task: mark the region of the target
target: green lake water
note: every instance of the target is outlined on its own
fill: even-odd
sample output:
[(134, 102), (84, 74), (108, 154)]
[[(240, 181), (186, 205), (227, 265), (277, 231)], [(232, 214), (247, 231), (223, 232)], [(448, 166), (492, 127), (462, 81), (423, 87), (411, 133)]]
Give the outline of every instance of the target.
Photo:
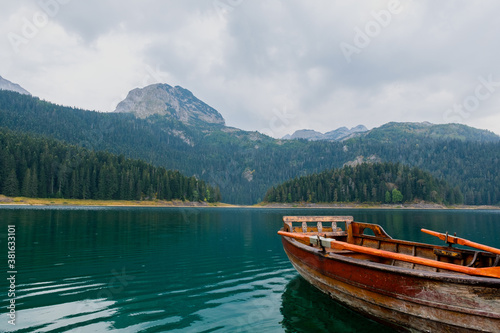
[[(440, 244), (440, 240), (420, 232), (420, 227), (453, 234), (478, 242), (500, 248), (500, 211), (418, 210), (252, 209), (232, 208), (107, 208), (0, 207), (0, 251), (4, 277), (0, 279), (0, 297), (1, 303), (0, 332), (284, 332), (391, 332), (388, 328), (365, 318), (336, 303), (300, 278), (289, 262), (283, 251), (280, 238), (276, 233), (282, 225), (282, 215), (353, 215), (356, 221), (379, 223), (394, 238)], [(7, 237), (8, 225), (15, 225), (16, 249), (15, 327), (8, 323), (9, 286)]]

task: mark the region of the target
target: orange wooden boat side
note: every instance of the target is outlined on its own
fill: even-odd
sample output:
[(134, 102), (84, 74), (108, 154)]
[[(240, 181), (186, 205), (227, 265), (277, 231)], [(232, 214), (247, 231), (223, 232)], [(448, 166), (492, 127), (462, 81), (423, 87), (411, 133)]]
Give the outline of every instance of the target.
[[(457, 272), (472, 275), (500, 278), (500, 267), (477, 268), (469, 267), (423, 258), (376, 249), (365, 247), (331, 239), (320, 238), (322, 244), (337, 250), (349, 250), (370, 255), (397, 260), (443, 269)], [(300, 235), (288, 232), (279, 231), (278, 234), (285, 236), (315, 243), (314, 237)]]
[[(494, 254), (391, 239), (380, 226), (367, 223), (354, 222), (351, 217), (344, 219), (345, 228), (341, 230), (338, 226), (344, 217), (306, 217), (284, 217), (284, 227), (280, 232), (284, 249), (294, 267), (307, 281), (339, 302), (376, 320), (409, 332), (500, 332), (500, 278), (472, 275), (471, 272), (498, 272), (499, 267), (492, 267), (497, 260)], [(376, 236), (365, 235), (364, 229), (371, 229)]]

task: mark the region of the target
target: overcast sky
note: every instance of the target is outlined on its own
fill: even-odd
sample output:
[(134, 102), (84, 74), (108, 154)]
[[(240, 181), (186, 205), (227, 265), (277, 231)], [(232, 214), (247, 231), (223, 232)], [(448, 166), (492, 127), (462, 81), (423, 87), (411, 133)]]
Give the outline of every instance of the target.
[(258, 131), (277, 137), (305, 128), (325, 132), (343, 126), (352, 127), (362, 123), (370, 129), (391, 121), (429, 121), (433, 123), (457, 122), (500, 133), (500, 42), (500, 1), (399, 1), (265, 0), (27, 0), (23, 1), (3, 1), (0, 8), (0, 75), (20, 85), (36, 96), (55, 103), (106, 112), (112, 111), (131, 89), (159, 82), (182, 86), (221, 113), (229, 126)]

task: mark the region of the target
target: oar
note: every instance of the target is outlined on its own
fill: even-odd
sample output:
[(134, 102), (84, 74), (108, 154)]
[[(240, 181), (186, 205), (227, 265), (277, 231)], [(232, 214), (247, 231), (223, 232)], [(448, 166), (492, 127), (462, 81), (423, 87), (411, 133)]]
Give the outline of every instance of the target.
[(455, 244), (464, 245), (462, 246), (467, 246), (500, 255), (500, 249), (473, 242), (465, 239), (454, 236), (452, 236), (445, 234), (425, 229), (421, 229), (421, 231), (430, 235), (435, 236), (444, 241), (448, 243)]
[(480, 268), (474, 268), (422, 258), (388, 251), (365, 247), (344, 242), (333, 239), (314, 236), (301, 235), (301, 234), (279, 231), (278, 234), (287, 237), (293, 238), (316, 245), (320, 241), (322, 246), (333, 248), (339, 250), (350, 250), (355, 252), (367, 254), (385, 258), (403, 261), (421, 265), (423, 265), (471, 275), (492, 277), (496, 278), (500, 278), (500, 267)]

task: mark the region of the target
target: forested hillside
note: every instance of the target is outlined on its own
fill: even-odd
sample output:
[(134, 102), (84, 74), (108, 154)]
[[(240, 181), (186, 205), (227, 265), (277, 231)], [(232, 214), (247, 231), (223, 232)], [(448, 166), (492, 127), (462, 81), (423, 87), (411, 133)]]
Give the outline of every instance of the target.
[(0, 129), (0, 193), (9, 196), (17, 196), (51, 198), (104, 199), (130, 200), (155, 199), (168, 200), (177, 199), (193, 201), (201, 201), (205, 200), (211, 202), (220, 200), (220, 194), (218, 190), (193, 177), (186, 177), (177, 171), (170, 171), (163, 168), (154, 167), (142, 161), (127, 159), (122, 155), (118, 156), (105, 152), (95, 152), (82, 148), (61, 143), (55, 140), (35, 137)]
[(351, 142), (349, 147), (359, 155), (375, 154), (383, 161), (393, 161), (416, 167), (430, 172), (435, 178), (446, 180), (450, 185), (459, 187), (464, 196), (464, 204), (471, 205), (498, 205), (500, 200), (500, 144), (495, 142), (482, 142), (455, 140), (434, 140), (430, 139), (426, 141), (418, 140), (414, 138), (401, 138), (397, 144), (386, 144), (365, 140)]
[(130, 158), (141, 159), (151, 164), (179, 171), (188, 176), (194, 176), (220, 188), (223, 201), (238, 204), (252, 204), (263, 200), (266, 192), (270, 187), (294, 178), (341, 167), (347, 162), (363, 157), (373, 156), (383, 162), (398, 162), (430, 172), (437, 179), (447, 181), (452, 187), (457, 186), (464, 195), (464, 204), (498, 204), (500, 200), (500, 144), (495, 136), (461, 125), (441, 125), (425, 131), (412, 124), (388, 124), (385, 129), (373, 130), (365, 136), (341, 142), (294, 140), (276, 140), (256, 132), (248, 132), (218, 124), (200, 124), (190, 126), (155, 114), (145, 119), (136, 118), (131, 114), (93, 112), (55, 105), (32, 97), (6, 91), (0, 91), (0, 125), (16, 131), (46, 135), (72, 144), (99, 151), (106, 151)]
[(438, 140), (457, 140), (466, 141), (489, 142), (500, 142), (499, 136), (490, 131), (477, 129), (461, 124), (432, 124), (427, 122), (419, 123), (413, 123), (409, 122), (403, 123), (391, 122), (361, 134), (356, 137), (362, 138), (366, 141), (370, 141), (392, 143), (398, 143), (402, 138), (406, 138), (419, 141)]
[(268, 191), (265, 197), (265, 202), (291, 202), (351, 202), (362, 203), (366, 202), (377, 203), (403, 203), (423, 200), (429, 202), (452, 204), (463, 204), (463, 195), (458, 187), (453, 188), (444, 181), (437, 180), (427, 172), (398, 163), (378, 163), (374, 164), (364, 163), (353, 167), (347, 166), (339, 169), (335, 169), (307, 176), (299, 177), (272, 188)]
[[(343, 160), (348, 160), (339, 143), (334, 148), (328, 143), (319, 142), (310, 144), (302, 141), (279, 141), (255, 132), (248, 132), (213, 124), (194, 127), (157, 115), (145, 119), (135, 118), (132, 114), (122, 113), (102, 113), (61, 106), (11, 92), (0, 91), (0, 125), (18, 131), (41, 134), (94, 150), (107, 151), (116, 154), (123, 154), (127, 157), (144, 160), (154, 165), (181, 171), (184, 175), (195, 176), (220, 188), (223, 201), (231, 203), (248, 204), (261, 201), (266, 191), (271, 185), (298, 176), (332, 167), (332, 162), (341, 167)], [(328, 158), (311, 159), (312, 154), (319, 156), (327, 154)]]

